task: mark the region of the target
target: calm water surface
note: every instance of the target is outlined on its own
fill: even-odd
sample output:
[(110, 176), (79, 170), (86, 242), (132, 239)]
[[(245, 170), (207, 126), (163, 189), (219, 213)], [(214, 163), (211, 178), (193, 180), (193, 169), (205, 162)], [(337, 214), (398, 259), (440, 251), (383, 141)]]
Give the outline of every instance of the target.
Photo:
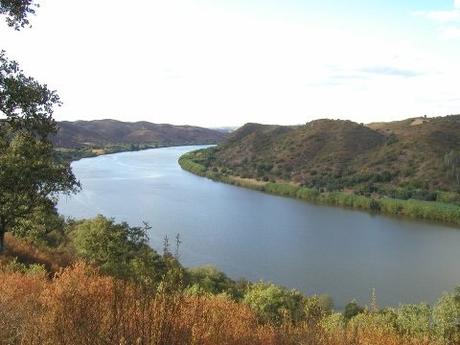
[(211, 263), (234, 278), (244, 277), (251, 280), (267, 280), (308, 293), (329, 293), (333, 298), (338, 309), (351, 299), (356, 298), (362, 303), (368, 303), (371, 289), (375, 287), (379, 305), (395, 305), (399, 303), (432, 302), (444, 291), (449, 290), (460, 284), (460, 230), (443, 226), (383, 217), (356, 211), (314, 205), (292, 199), (279, 197), (211, 181), (181, 170), (176, 160), (181, 154), (200, 147), (177, 147), (134, 152), (122, 153), (81, 160), (73, 163), (74, 172), (81, 182), (83, 189), (78, 195), (61, 199), (57, 207), (63, 215), (78, 218), (91, 217), (101, 214), (136, 225), (146, 220), (152, 227), (150, 237), (153, 248), (161, 249), (163, 236), (168, 235), (172, 242), (178, 232), (183, 242), (180, 252), (182, 262), (189, 267)]

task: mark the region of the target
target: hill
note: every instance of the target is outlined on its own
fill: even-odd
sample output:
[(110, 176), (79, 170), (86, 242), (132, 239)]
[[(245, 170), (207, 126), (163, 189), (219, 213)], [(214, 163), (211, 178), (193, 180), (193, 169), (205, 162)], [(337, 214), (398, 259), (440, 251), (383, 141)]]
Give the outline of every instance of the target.
[(445, 162), (450, 152), (460, 150), (460, 115), (426, 119), (409, 119), (404, 121), (365, 125), (339, 120), (316, 120), (301, 126), (276, 126), (272, 125), (246, 124), (231, 135), (228, 140), (213, 150), (212, 168), (225, 169), (231, 174), (247, 178), (294, 182), (305, 186), (335, 190), (346, 188), (361, 190), (372, 185), (376, 188), (390, 190), (399, 187), (406, 187), (412, 189), (458, 191), (460, 185)]
[[(188, 155), (185, 159), (193, 164), (182, 164), (184, 168), (192, 166), (189, 170), (221, 180), (285, 195), (290, 195), (316, 201), (367, 209), (386, 209), (387, 213), (402, 214), (401, 205), (390, 207), (385, 199), (432, 201), (450, 205), (444, 216), (426, 214), (426, 204), (411, 204), (418, 217), (435, 220), (446, 220), (460, 223), (460, 131), (460, 115), (432, 118), (413, 118), (402, 121), (364, 125), (348, 121), (323, 119), (310, 122), (300, 126), (280, 126), (249, 123), (232, 133), (225, 142), (214, 148)], [(351, 198), (361, 196), (368, 199)]]
[(147, 144), (154, 144), (162, 146), (204, 144), (215, 144), (220, 142), (225, 138), (226, 134), (221, 131), (198, 127), (188, 126), (177, 126), (166, 124), (155, 124), (147, 122), (122, 122), (114, 120), (98, 120), (94, 121), (59, 122), (58, 125), (59, 130), (53, 141), (56, 147), (64, 148), (101, 147), (117, 144), (132, 144), (136, 145)]

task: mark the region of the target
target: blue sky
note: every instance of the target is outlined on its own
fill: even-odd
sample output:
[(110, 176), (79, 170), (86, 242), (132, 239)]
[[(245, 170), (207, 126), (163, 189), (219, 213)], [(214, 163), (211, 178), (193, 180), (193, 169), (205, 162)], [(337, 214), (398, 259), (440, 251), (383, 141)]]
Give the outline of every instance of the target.
[(114, 118), (128, 121), (145, 120), (159, 123), (190, 124), (206, 126), (237, 126), (249, 122), (296, 124), (323, 117), (350, 119), (359, 122), (387, 121), (422, 115), (445, 115), (460, 112), (460, 93), (457, 86), (460, 75), (460, 1), (404, 1), (352, 0), (348, 1), (252, 0), (133, 0), (128, 3), (118, 0), (79, 1), (43, 0), (30, 30), (14, 32), (4, 25), (0, 27), (0, 47), (19, 62), (29, 74), (59, 91), (65, 105), (56, 111), (56, 119), (63, 120)]

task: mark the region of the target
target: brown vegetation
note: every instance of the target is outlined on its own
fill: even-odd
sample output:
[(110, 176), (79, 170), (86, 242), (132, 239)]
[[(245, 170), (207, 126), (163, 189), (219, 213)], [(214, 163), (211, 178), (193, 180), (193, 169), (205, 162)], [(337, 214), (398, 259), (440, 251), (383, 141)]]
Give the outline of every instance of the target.
[(21, 240), (7, 233), (5, 237), (8, 245), (6, 247), (5, 252), (0, 255), (0, 264), (7, 264), (16, 259), (20, 263), (28, 265), (35, 264), (43, 265), (46, 270), (51, 273), (58, 272), (61, 268), (69, 266), (75, 258), (67, 251), (49, 248), (42, 246), (40, 248), (26, 240)]
[(0, 272), (0, 344), (162, 344), (166, 345), (181, 344), (243, 344), (251, 345), (255, 344), (362, 345), (422, 345), (431, 343), (422, 339), (404, 337), (381, 325), (370, 322), (365, 324), (332, 328), (319, 323), (305, 322), (294, 324), (286, 320), (279, 326), (261, 323), (249, 307), (222, 296), (197, 296), (179, 292), (168, 293), (162, 288), (153, 293), (139, 287), (101, 274), (95, 269), (83, 263), (78, 263), (61, 271), (51, 280), (41, 273), (21, 273), (6, 271)]

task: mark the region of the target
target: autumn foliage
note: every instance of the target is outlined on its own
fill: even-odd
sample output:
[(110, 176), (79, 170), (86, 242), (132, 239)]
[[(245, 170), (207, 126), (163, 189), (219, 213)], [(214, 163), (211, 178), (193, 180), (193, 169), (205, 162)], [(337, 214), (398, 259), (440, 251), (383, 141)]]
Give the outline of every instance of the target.
[(339, 327), (329, 327), (320, 323), (303, 322), (294, 323), (287, 320), (277, 325), (262, 322), (247, 305), (233, 301), (224, 296), (200, 296), (179, 292), (171, 292), (163, 285), (154, 291), (103, 275), (97, 269), (82, 262), (61, 270), (51, 280), (42, 272), (20, 273), (3, 269), (0, 273), (0, 344), (141, 344), (162, 344), (166, 345), (193, 344), (213, 345), (218, 344), (252, 344), (363, 345), (414, 345), (433, 344), (426, 340), (401, 336), (377, 323), (370, 322)]

